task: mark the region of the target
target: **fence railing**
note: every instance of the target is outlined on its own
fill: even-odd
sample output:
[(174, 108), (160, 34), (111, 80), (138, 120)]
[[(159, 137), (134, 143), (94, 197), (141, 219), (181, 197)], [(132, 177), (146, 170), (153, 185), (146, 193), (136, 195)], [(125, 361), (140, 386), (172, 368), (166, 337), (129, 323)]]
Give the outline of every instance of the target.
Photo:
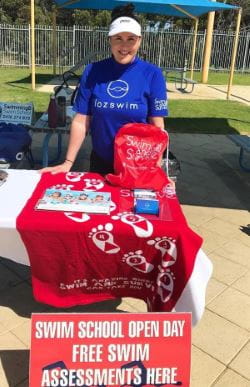
[[(92, 52), (96, 52), (103, 53), (109, 50), (107, 35), (107, 30), (75, 25), (76, 26), (68, 27), (57, 26), (56, 31), (57, 42), (56, 51), (56, 64), (61, 70), (70, 68), (75, 66), (79, 63)], [(193, 37), (193, 31), (171, 30), (163, 31), (151, 32), (144, 31), (142, 45), (140, 50), (140, 54), (151, 62), (156, 64), (163, 68), (182, 67), (185, 59), (189, 59), (191, 56)], [(0, 24), (0, 66), (31, 66), (30, 25), (10, 25)], [(213, 36), (212, 53), (211, 57), (210, 68), (217, 70), (222, 70), (227, 71), (230, 65), (234, 36), (234, 32), (218, 31), (214, 31)], [(35, 30), (35, 64), (38, 66), (53, 66), (52, 43), (52, 26), (46, 26), (36, 25)], [(250, 72), (250, 31), (242, 31), (239, 36), (239, 40), (235, 70), (242, 72)], [(194, 70), (200, 70), (202, 66), (202, 60), (206, 35), (206, 31), (198, 31)]]

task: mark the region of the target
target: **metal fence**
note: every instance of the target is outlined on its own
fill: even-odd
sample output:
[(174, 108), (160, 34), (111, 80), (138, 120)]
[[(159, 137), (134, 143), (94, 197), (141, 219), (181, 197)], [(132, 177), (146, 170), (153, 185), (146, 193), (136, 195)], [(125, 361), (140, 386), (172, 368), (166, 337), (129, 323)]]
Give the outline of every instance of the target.
[[(107, 30), (88, 27), (77, 26), (67, 27), (57, 26), (56, 33), (57, 38), (56, 53), (56, 64), (63, 70), (75, 67), (86, 57), (86, 62), (92, 58), (91, 53), (99, 53), (101, 56), (107, 53), (109, 49), (107, 35)], [(150, 32), (144, 31), (142, 45), (140, 51), (141, 56), (163, 68), (170, 68), (183, 67), (184, 60), (190, 58), (192, 49), (193, 35), (193, 31), (171, 30), (166, 31)], [(30, 66), (31, 62), (30, 25), (8, 25), (0, 24), (0, 66)], [(218, 31), (214, 31), (210, 68), (216, 70), (225, 71), (229, 70), (234, 37), (234, 32)], [(52, 66), (52, 27), (37, 25), (35, 28), (35, 62), (37, 66)], [(250, 31), (240, 32), (235, 70), (241, 72), (250, 72)], [(199, 31), (197, 38), (197, 43), (195, 63), (195, 70), (200, 70), (202, 66), (202, 61), (206, 31)]]

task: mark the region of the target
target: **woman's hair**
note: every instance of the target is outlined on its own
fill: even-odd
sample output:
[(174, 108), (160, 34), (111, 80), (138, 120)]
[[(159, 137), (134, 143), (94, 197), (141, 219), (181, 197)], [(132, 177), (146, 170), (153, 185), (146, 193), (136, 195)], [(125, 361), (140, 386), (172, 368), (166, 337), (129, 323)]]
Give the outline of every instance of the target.
[(123, 6), (119, 6), (115, 7), (112, 11), (111, 18), (111, 23), (116, 19), (123, 16), (129, 17), (135, 20), (139, 23), (139, 19), (133, 14), (135, 6), (131, 3), (129, 3)]

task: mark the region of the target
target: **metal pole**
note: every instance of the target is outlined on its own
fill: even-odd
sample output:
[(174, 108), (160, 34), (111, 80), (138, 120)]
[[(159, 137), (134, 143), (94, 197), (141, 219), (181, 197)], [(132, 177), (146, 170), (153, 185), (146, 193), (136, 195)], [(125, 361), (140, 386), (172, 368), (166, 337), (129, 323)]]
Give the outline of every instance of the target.
[(246, 61), (247, 57), (248, 49), (250, 37), (250, 33), (247, 33), (246, 37), (245, 50), (243, 63), (242, 68), (242, 73), (244, 73), (246, 65)]
[(164, 32), (160, 31), (160, 42), (159, 46), (160, 44), (159, 51), (158, 66), (159, 67), (161, 67), (161, 63), (162, 51), (162, 43), (163, 33)]
[(203, 58), (202, 73), (202, 83), (207, 83), (211, 56), (212, 43), (213, 35), (214, 20), (215, 16), (215, 12), (209, 12), (208, 14), (207, 23), (207, 27), (205, 43), (205, 49)]
[(34, 0), (31, 0), (31, 76), (32, 90), (35, 90), (36, 85), (35, 84), (35, 23), (34, 4)]
[(197, 17), (194, 21), (195, 24), (194, 29), (193, 45), (192, 49), (191, 64), (191, 69), (190, 78), (193, 79), (193, 74), (195, 58), (196, 48), (197, 37), (198, 27), (198, 21)]
[(234, 42), (233, 50), (231, 60), (230, 72), (228, 85), (227, 94), (227, 99), (229, 99), (231, 94), (231, 90), (233, 78), (234, 71), (235, 65), (236, 56), (238, 43), (240, 25), (241, 19), (242, 10), (243, 9), (239, 8), (237, 18), (235, 35)]
[(57, 52), (56, 35), (56, 9), (57, 8), (53, 7), (52, 14), (52, 53), (53, 71), (53, 75), (56, 75), (56, 66)]
[(76, 43), (75, 35), (76, 37), (75, 23), (73, 26), (73, 62), (72, 64), (74, 67), (75, 63), (75, 43), (76, 45), (75, 41)]

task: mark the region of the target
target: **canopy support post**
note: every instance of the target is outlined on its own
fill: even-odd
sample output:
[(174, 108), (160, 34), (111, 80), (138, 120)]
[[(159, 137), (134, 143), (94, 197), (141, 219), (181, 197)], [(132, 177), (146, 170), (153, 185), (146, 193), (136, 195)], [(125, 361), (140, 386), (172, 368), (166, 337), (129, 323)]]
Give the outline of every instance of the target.
[(242, 8), (239, 8), (237, 16), (236, 28), (234, 42), (232, 55), (231, 60), (230, 72), (228, 85), (227, 94), (227, 99), (229, 99), (231, 94), (231, 90), (233, 78), (234, 71), (235, 65), (236, 56), (238, 43), (239, 38), (239, 34), (240, 24), (241, 20)]
[(35, 90), (36, 85), (35, 76), (35, 11), (34, 0), (31, 0), (31, 76), (32, 90)]
[(176, 9), (180, 12), (189, 17), (192, 19), (197, 19), (197, 17), (196, 17), (185, 10), (179, 6), (178, 6), (174, 4), (168, 4), (171, 6)]
[(203, 58), (202, 73), (202, 83), (207, 83), (208, 81), (209, 65), (210, 67), (211, 52), (212, 46), (213, 32), (215, 13), (216, 12), (209, 12), (208, 15), (207, 22), (207, 26), (205, 42), (205, 46)]
[(190, 18), (194, 20), (194, 34), (192, 50), (191, 63), (191, 73), (190, 78), (193, 79), (193, 71), (195, 59), (196, 47), (197, 37), (198, 27), (198, 23), (199, 19), (185, 10), (179, 6), (172, 4), (171, 5), (171, 6)]
[(190, 77), (192, 81), (193, 79), (193, 74), (195, 61), (196, 47), (197, 40), (198, 24), (199, 19), (197, 17), (194, 21), (194, 31), (193, 44), (192, 51), (191, 62)]

